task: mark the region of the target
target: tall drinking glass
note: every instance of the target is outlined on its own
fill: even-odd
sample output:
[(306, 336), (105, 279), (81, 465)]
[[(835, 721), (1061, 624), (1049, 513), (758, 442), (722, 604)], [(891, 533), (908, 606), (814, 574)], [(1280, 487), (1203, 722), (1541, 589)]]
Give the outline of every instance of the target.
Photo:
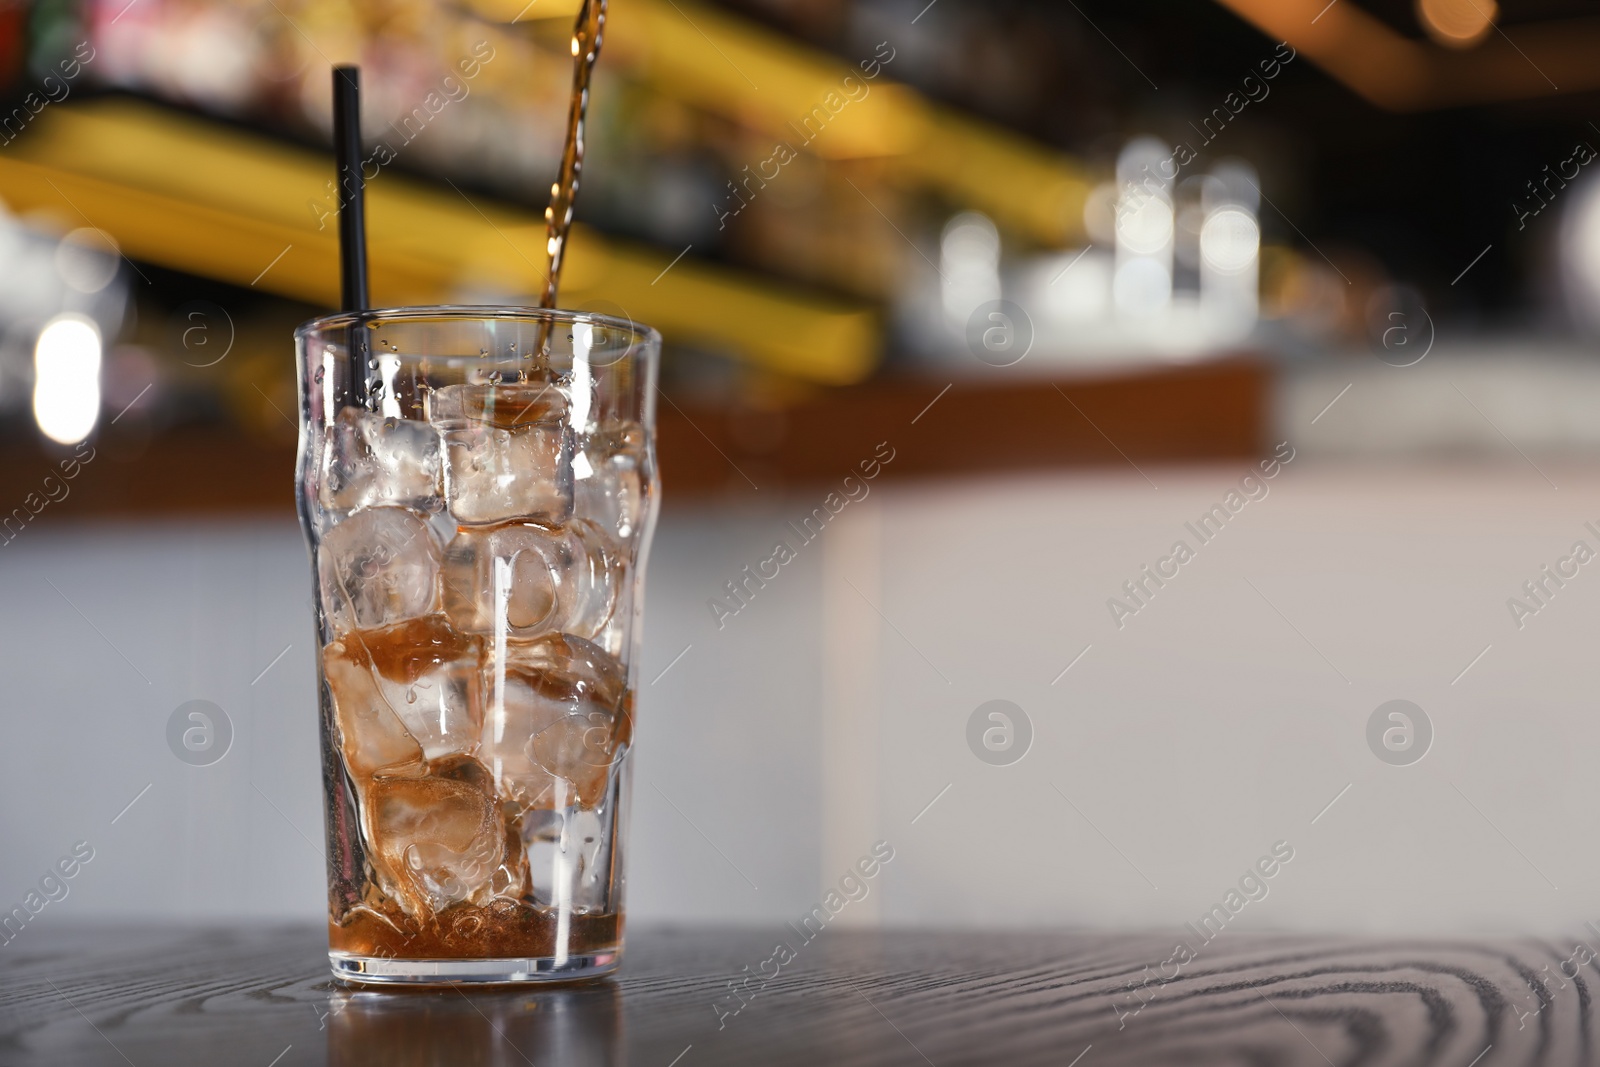
[(513, 982), (592, 977), (617, 968), (623, 941), (623, 851), (644, 569), (658, 498), (654, 445), (654, 398), (660, 335), (631, 322), (586, 313), (509, 307), (419, 307), (333, 315), (307, 322), (296, 333), (300, 372), (298, 506), (314, 569), (330, 906), (330, 961), (336, 977), (367, 983)]

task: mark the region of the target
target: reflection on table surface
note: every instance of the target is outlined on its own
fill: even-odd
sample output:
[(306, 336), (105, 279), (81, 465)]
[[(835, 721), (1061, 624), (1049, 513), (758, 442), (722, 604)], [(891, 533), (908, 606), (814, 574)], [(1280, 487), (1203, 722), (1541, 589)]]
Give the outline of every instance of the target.
[(326, 998), (327, 1063), (339, 1067), (380, 1063), (392, 1065), (457, 1063), (502, 1067), (517, 1067), (526, 1063), (602, 1067), (622, 1063), (622, 992), (614, 982), (603, 981), (579, 986), (536, 990), (406, 991), (333, 990)]

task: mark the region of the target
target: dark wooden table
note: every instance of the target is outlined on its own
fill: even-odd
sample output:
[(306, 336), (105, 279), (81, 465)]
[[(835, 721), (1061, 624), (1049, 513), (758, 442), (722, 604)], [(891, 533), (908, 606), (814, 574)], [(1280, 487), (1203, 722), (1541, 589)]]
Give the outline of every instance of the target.
[[(0, 950), (0, 1065), (209, 1065), (295, 1067), (306, 1064), (629, 1065), (633, 1067), (704, 1067), (715, 1064), (1044, 1064), (1085, 1067), (1113, 1064), (1438, 1064), (1459, 1067), (1595, 1063), (1593, 988), (1600, 969), (1568, 945), (1534, 941), (1362, 940), (1222, 934), (1187, 964), (1172, 963), (1173, 937), (1066, 932), (1006, 934), (826, 931), (807, 945), (783, 931), (795, 956), (785, 965), (768, 963), (780, 934), (772, 931), (634, 931), (620, 978), (573, 988), (501, 992), (360, 992), (335, 987), (325, 972), (321, 932), (302, 926), (237, 931), (141, 928), (28, 929)], [(750, 977), (739, 997), (728, 983)]]

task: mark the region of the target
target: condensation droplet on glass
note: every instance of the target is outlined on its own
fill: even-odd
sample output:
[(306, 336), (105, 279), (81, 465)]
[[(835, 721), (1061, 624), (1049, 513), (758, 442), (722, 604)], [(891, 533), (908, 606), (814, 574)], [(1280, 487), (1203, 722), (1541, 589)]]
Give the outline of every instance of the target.
[(324, 379), (324, 370), (322, 367), (318, 367), (313, 374), (313, 379), (316, 384), (321, 384)]
[(418, 696), (415, 686), (407, 688), (406, 695), (406, 700), (408, 704), (412, 704), (416, 703)]

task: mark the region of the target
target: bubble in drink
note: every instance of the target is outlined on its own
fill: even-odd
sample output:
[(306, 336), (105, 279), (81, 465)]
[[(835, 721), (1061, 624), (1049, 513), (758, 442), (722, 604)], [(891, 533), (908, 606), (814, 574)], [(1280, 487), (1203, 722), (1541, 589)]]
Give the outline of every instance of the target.
[(518, 519), (560, 523), (572, 512), (572, 436), (566, 424), (567, 398), (551, 384), (519, 384), (451, 385), (432, 392), (428, 400), (428, 416), (445, 442), (444, 489), (449, 512), (462, 524), (494, 524)]
[(356, 511), (323, 536), (317, 555), (323, 605), (335, 630), (376, 629), (437, 611), (440, 548), (433, 530), (421, 514), (401, 507), (383, 506)]
[(629, 740), (632, 729), (624, 708), (625, 675), (621, 664), (597, 645), (572, 635), (555, 634), (526, 644), (516, 643), (488, 651), (485, 684), (487, 699), (479, 758), (490, 768), (500, 792), (528, 808), (551, 809), (575, 804), (593, 808), (605, 790), (610, 769)]
[(376, 504), (410, 505), (429, 512), (441, 507), (441, 449), (438, 434), (427, 424), (374, 414), (355, 407), (345, 407), (327, 429), (320, 494), (324, 506), (331, 509), (354, 509)]
[(461, 631), (486, 634), (503, 631), (512, 639), (528, 639), (558, 631), (593, 639), (611, 618), (626, 573), (624, 561), (606, 534), (587, 521), (577, 520), (561, 528), (523, 522), (495, 527), (463, 527), (444, 551), (442, 567), (443, 603), (451, 622)]
[(430, 764), (430, 773), (421, 777), (378, 778), (365, 789), (366, 818), (373, 851), (371, 858), (385, 890), (413, 917), (430, 916), (455, 903), (487, 901), (493, 877), (502, 862), (505, 846), (500, 813), (487, 772), (471, 757), (453, 757)]

